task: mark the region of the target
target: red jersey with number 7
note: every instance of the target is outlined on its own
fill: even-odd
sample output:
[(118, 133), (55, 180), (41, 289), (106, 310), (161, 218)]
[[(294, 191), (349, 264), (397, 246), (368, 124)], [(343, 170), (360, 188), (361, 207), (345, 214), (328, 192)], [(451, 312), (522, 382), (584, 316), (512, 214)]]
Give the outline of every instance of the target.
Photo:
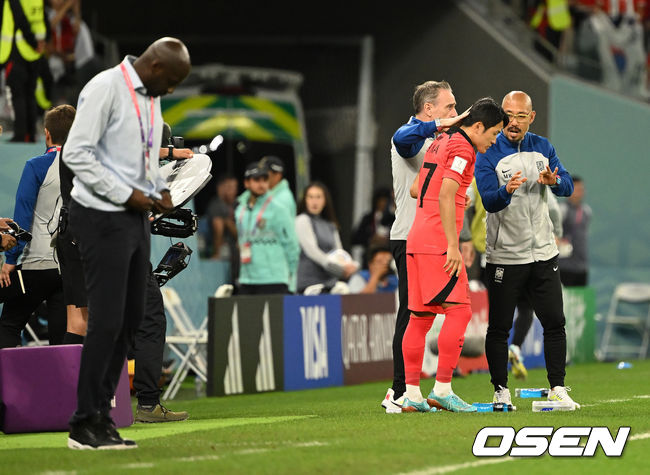
[(456, 231), (459, 236), (463, 223), (466, 191), (473, 180), (476, 152), (468, 136), (460, 129), (454, 129), (448, 133), (444, 133), (438, 136), (430, 146), (425, 155), (422, 167), (419, 172), (417, 205), (415, 218), (407, 239), (407, 253), (435, 254), (442, 255), (447, 251), (448, 246), (441, 220), (439, 204), (439, 196), (443, 178), (450, 178), (460, 184), (455, 197), (456, 211)]

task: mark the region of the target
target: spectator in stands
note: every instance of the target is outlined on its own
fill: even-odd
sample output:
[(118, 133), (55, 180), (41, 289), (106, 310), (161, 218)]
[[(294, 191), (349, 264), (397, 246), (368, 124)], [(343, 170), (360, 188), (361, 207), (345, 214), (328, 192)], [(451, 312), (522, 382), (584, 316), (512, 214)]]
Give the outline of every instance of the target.
[[(6, 261), (0, 274), (0, 286), (18, 285), (11, 275), (18, 272), (25, 289), (5, 302), (0, 319), (0, 348), (13, 347), (20, 344), (20, 335), (32, 313), (43, 301), (47, 301), (49, 322), (49, 344), (57, 345), (62, 343), (66, 327), (66, 313), (63, 297), (62, 282), (54, 252), (50, 245), (51, 237), (57, 227), (60, 204), (59, 195), (60, 191), (58, 165), (61, 146), (65, 141), (75, 116), (75, 108), (69, 105), (61, 105), (47, 112), (45, 119), (46, 154), (27, 160), (17, 189), (14, 220), (19, 226), (31, 232), (32, 240), (26, 244), (22, 241), (13, 249), (6, 253)], [(22, 266), (16, 267), (20, 258)]]
[[(11, 64), (7, 69), (7, 84), (10, 88), (15, 118), (14, 123), (14, 133), (11, 142), (36, 142), (36, 135), (37, 107), (35, 94), (39, 75), (39, 61), (45, 49), (46, 26), (44, 19), (44, 13), (43, 0), (27, 0), (19, 2), (30, 27), (29, 33), (18, 30), (11, 32), (14, 42), (11, 52)], [(30, 42), (30, 38), (36, 38), (36, 44)], [(4, 38), (2, 43), (6, 44)]]
[(585, 188), (583, 178), (573, 175), (574, 190), (571, 196), (560, 204), (564, 234), (559, 244), (560, 254), (559, 264), (561, 282), (566, 286), (588, 286), (588, 247), (587, 242), (588, 228), (591, 221), (592, 211), (589, 205), (584, 202)]
[(237, 243), (237, 228), (234, 215), (238, 188), (238, 183), (236, 178), (228, 173), (217, 178), (216, 194), (208, 203), (206, 214), (211, 229), (212, 247), (211, 258), (230, 262), (230, 283), (235, 284), (239, 271), (239, 257)]
[(81, 19), (81, 6), (79, 0), (49, 0), (49, 7), (45, 10), (51, 33), (47, 46), (49, 67), (54, 81), (56, 92), (56, 99), (69, 100), (69, 94), (66, 94), (66, 90), (74, 86), (75, 80), (75, 51), (76, 39), (80, 29)]
[(374, 246), (369, 249), (368, 266), (351, 277), (349, 283), (350, 293), (393, 293), (397, 291), (398, 287), (398, 279), (391, 267), (392, 255), (389, 247), (385, 246)]
[(241, 264), (238, 293), (243, 294), (258, 294), (287, 293), (295, 291), (296, 274), (300, 247), (296, 236), (294, 218), (290, 213), (285, 204), (276, 202), (276, 195), (269, 191), (269, 172), (256, 161), (247, 166), (244, 176), (244, 183), (247, 189), (248, 198), (238, 206), (235, 218), (236, 220)]
[[(555, 51), (551, 51), (542, 43), (538, 39), (533, 43), (536, 50), (550, 61), (554, 61), (561, 62), (564, 55), (568, 49), (567, 43), (571, 30), (572, 20), (570, 12), (568, 0), (542, 0), (537, 2), (537, 8), (531, 20), (531, 27), (537, 30), (543, 38), (555, 48)], [(554, 56), (557, 51), (558, 57)]]
[(379, 187), (373, 193), (371, 210), (363, 216), (353, 232), (351, 240), (352, 245), (357, 245), (362, 247), (363, 253), (363, 265), (367, 265), (368, 250), (373, 246), (388, 246), (390, 239), (390, 229), (395, 219), (394, 208), (394, 201), (392, 191), (386, 187)]
[(298, 215), (295, 221), (296, 232), (300, 246), (300, 253), (297, 277), (297, 289), (300, 294), (308, 287), (313, 285), (322, 284), (325, 291), (329, 291), (340, 280), (347, 280), (359, 267), (354, 261), (342, 262), (334, 258), (333, 252), (342, 248), (339, 232), (339, 226), (330, 193), (327, 187), (321, 182), (313, 182), (305, 188), (298, 207)]
[[(288, 182), (284, 177), (285, 166), (283, 161), (278, 156), (265, 156), (259, 162), (260, 167), (266, 169), (268, 174), (268, 183), (269, 191), (272, 196), (275, 203), (286, 208), (291, 216), (295, 218), (296, 212), (296, 202)], [(250, 191), (246, 189), (237, 199), (239, 203), (244, 203), (248, 201), (250, 197)]]
[[(586, 18), (581, 22), (577, 33), (576, 50), (579, 58), (592, 57), (598, 65), (598, 70), (591, 74), (608, 88), (644, 99), (648, 99), (647, 76), (647, 51), (645, 43), (643, 18), (646, 14), (644, 3), (595, 0), (580, 0), (580, 15), (587, 11)], [(582, 65), (580, 72), (584, 75), (584, 72), (590, 73), (589, 65)]]

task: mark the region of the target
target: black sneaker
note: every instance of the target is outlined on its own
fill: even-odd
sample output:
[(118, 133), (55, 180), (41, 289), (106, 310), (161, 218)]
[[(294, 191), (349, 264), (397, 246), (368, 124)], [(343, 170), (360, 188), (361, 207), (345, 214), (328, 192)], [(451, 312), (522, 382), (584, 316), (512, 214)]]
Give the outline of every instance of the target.
[[(137, 446), (133, 440), (131, 445), (121, 438), (112, 425), (107, 423), (105, 416), (98, 414), (89, 418), (70, 425), (70, 431), (68, 441), (68, 448), (80, 450), (121, 450), (125, 449), (136, 448)], [(108, 429), (112, 426), (112, 431)]]
[(117, 430), (114, 422), (110, 415), (102, 415), (102, 421), (109, 436), (110, 437), (118, 441), (120, 441), (129, 448), (137, 448), (137, 445), (135, 441), (128, 439), (123, 439), (120, 435)]

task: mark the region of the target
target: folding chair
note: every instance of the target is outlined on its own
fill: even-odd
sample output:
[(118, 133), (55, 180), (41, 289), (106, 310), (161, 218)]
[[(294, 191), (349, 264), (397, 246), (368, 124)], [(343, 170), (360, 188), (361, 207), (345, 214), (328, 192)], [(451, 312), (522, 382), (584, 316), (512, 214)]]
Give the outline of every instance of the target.
[(32, 338), (32, 342), (29, 343), (28, 346), (44, 346), (49, 344), (48, 340), (43, 340), (39, 339), (35, 332), (28, 323), (26, 323), (24, 331), (28, 332)]
[[(605, 319), (605, 327), (599, 353), (599, 359), (604, 360), (611, 354), (637, 354), (639, 358), (645, 358), (650, 341), (650, 283), (620, 283), (616, 287), (612, 296), (608, 313)], [(630, 344), (611, 344), (612, 335), (616, 327), (625, 327), (632, 328), (639, 332), (641, 338), (638, 348)]]
[(191, 319), (183, 307), (180, 297), (172, 287), (166, 286), (161, 289), (164, 305), (174, 324), (174, 334), (166, 337), (166, 342), (169, 347), (181, 360), (175, 374), (162, 397), (162, 400), (173, 399), (191, 368), (199, 379), (207, 384), (207, 360), (204, 352), (208, 337), (207, 326), (208, 320), (206, 316), (198, 328), (193, 323)]

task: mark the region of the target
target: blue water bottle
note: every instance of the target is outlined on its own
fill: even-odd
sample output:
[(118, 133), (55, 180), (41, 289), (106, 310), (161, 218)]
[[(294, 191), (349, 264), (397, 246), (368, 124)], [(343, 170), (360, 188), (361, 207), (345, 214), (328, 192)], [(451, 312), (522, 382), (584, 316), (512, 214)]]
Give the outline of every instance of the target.
[(516, 406), (510, 404), (500, 403), (473, 403), (472, 405), (477, 408), (477, 412), (511, 412), (516, 410)]
[(547, 397), (550, 389), (544, 388), (515, 388), (515, 397), (526, 398), (538, 398)]

